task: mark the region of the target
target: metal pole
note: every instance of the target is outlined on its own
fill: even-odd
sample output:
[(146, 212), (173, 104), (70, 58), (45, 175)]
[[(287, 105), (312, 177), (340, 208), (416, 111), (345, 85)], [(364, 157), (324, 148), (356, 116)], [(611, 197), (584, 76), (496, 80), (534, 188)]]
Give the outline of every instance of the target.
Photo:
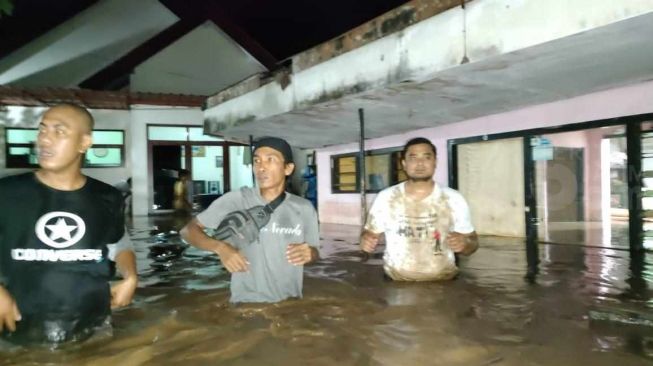
[(360, 175), (359, 179), (360, 183), (361, 203), (361, 225), (364, 226), (366, 222), (367, 209), (366, 194), (366, 181), (365, 160), (364, 127), (364, 110), (361, 108), (358, 109), (359, 117), (360, 129), (359, 152), (359, 169)]
[(253, 161), (254, 160), (253, 153), (254, 142), (253, 139), (253, 135), (249, 135), (249, 144), (250, 154), (251, 171), (253, 184), (255, 187), (256, 181), (254, 172), (254, 168)]
[(642, 220), (643, 216), (642, 195), (642, 188), (643, 184), (642, 173), (642, 141), (640, 124), (631, 122), (626, 125), (627, 147), (628, 200), (629, 210), (629, 240), (631, 253), (639, 251), (643, 249), (643, 227)]
[(525, 277), (530, 282), (534, 282), (539, 271), (539, 257), (538, 238), (537, 223), (538, 225), (535, 179), (535, 167), (532, 158), (531, 136), (527, 136), (523, 138), (524, 175), (525, 195), (525, 212), (526, 246), (527, 273)]

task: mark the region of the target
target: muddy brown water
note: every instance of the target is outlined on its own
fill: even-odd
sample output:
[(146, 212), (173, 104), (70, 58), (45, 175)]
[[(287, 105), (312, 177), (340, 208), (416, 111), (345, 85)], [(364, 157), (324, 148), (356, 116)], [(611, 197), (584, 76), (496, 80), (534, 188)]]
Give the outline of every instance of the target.
[(653, 364), (653, 326), (647, 323), (653, 313), (653, 256), (650, 252), (631, 262), (627, 251), (562, 245), (541, 245), (541, 272), (535, 285), (524, 281), (525, 265), (524, 245), (521, 240), (483, 237), (477, 254), (461, 261), (461, 273), (455, 280), (441, 283), (401, 283), (389, 281), (383, 278), (380, 253), (361, 263), (357, 248), (357, 227), (322, 225), (322, 260), (305, 268), (304, 298), (275, 304), (260, 304), (235, 307), (228, 304), (228, 274), (214, 256), (189, 248), (180, 256), (152, 258), (149, 248), (155, 244), (179, 244), (178, 236), (166, 234), (179, 223), (142, 219), (135, 222), (131, 233), (135, 243), (141, 280), (133, 305), (113, 313), (114, 336), (65, 346), (55, 350), (41, 347), (0, 352), (0, 365), (340, 365), (649, 365)]

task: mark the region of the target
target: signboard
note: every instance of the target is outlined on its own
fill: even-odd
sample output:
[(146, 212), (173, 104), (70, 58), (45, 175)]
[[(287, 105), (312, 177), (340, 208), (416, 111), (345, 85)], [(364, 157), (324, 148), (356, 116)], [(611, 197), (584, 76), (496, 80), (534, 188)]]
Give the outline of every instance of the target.
[(532, 161), (540, 161), (553, 160), (553, 146), (551, 142), (548, 138), (544, 137), (531, 137), (532, 157)]

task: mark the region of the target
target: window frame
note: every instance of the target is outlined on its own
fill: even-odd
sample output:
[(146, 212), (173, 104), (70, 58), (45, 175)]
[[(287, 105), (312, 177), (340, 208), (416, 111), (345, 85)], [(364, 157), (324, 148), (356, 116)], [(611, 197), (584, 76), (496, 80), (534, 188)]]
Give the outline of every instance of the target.
[[(122, 136), (122, 144), (93, 144), (89, 149), (105, 148), (108, 149), (120, 149), (120, 163), (100, 164), (87, 164), (85, 157), (82, 163), (82, 168), (117, 168), (125, 166), (125, 131), (116, 129), (94, 129), (93, 132), (119, 132)], [(38, 131), (38, 128), (22, 127), (4, 127), (5, 151), (5, 169), (22, 169), (37, 168), (39, 167), (38, 163), (33, 164), (29, 163), (25, 164), (10, 165), (10, 149), (15, 147), (33, 149), (35, 144), (36, 143), (11, 143), (8, 138), (9, 132), (11, 130), (27, 130)]]
[[(199, 140), (195, 140), (191, 139), (190, 129), (202, 129), (203, 131), (203, 126), (199, 125), (170, 124), (161, 124), (153, 123), (146, 125), (146, 138), (148, 142), (152, 141), (157, 142), (169, 142), (190, 143), (203, 144), (201, 143), (222, 144), (233, 143), (241, 145), (248, 145), (248, 144), (230, 141), (228, 141), (224, 136), (218, 135), (213, 135), (204, 133), (203, 135), (208, 136), (215, 139)], [(150, 129), (154, 127), (155, 128), (159, 127), (170, 128), (184, 128), (186, 131), (186, 138), (181, 140), (167, 139), (162, 139), (150, 138)]]
[[(333, 155), (330, 156), (331, 171), (331, 193), (336, 194), (355, 194), (360, 193), (360, 172), (359, 174), (360, 161), (359, 152), (351, 152), (353, 153), (348, 153)], [(403, 149), (403, 146), (396, 146), (398, 147), (393, 147), (370, 150), (366, 150), (364, 155), (365, 157), (389, 154), (390, 156), (388, 169), (390, 176), (390, 181), (387, 187), (379, 189), (372, 189), (366, 188), (365, 193), (377, 193), (386, 188), (402, 182), (399, 178), (399, 172), (404, 170), (402, 169), (397, 169), (397, 165), (401, 160), (401, 153)], [(338, 160), (342, 158), (351, 158), (352, 156), (355, 160), (355, 191), (340, 190), (338, 181), (340, 176)]]

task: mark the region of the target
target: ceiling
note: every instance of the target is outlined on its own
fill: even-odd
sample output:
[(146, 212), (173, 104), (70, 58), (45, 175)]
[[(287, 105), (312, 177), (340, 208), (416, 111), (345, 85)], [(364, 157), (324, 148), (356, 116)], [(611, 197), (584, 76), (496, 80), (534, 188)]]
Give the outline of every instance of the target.
[(258, 0), (95, 0), (10, 0), (14, 7), (12, 15), (0, 17), (0, 84), (31, 90), (48, 87), (65, 88), (79, 88), (101, 91), (129, 90), (137, 92), (210, 95), (254, 74), (277, 69), (291, 56), (333, 38), (402, 4), (408, 0), (333, 0), (328, 2), (297, 0), (276, 1)]

